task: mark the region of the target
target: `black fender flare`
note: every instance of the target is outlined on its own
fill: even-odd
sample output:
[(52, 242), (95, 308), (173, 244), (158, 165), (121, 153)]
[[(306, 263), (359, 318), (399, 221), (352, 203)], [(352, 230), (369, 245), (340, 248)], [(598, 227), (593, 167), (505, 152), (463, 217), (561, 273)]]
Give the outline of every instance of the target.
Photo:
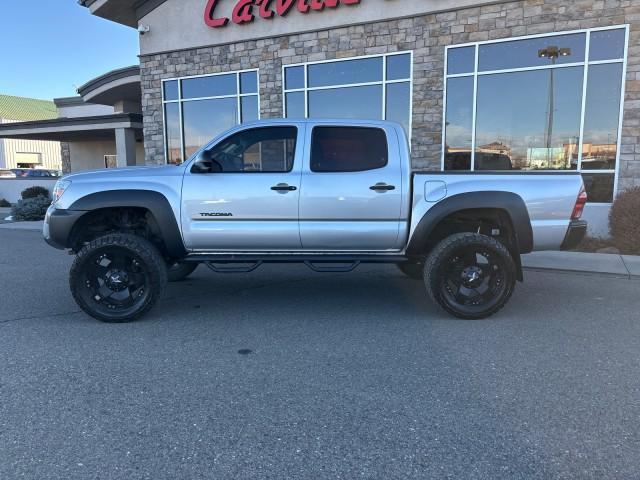
[(133, 207), (134, 208), (143, 208), (150, 211), (157, 223), (168, 255), (174, 258), (183, 258), (187, 253), (179, 227), (171, 206), (167, 198), (159, 192), (148, 190), (110, 190), (90, 194), (77, 200), (69, 207), (68, 211), (77, 211), (90, 212), (100, 209)]
[(407, 250), (408, 255), (415, 255), (419, 253), (426, 240), (440, 222), (450, 215), (460, 211), (479, 209), (493, 209), (505, 211), (510, 217), (514, 230), (516, 245), (516, 253), (524, 254), (533, 251), (533, 232), (530, 217), (524, 200), (518, 195), (512, 192), (494, 191), (482, 191), (457, 194), (446, 198), (432, 206), (419, 222), (410, 240)]

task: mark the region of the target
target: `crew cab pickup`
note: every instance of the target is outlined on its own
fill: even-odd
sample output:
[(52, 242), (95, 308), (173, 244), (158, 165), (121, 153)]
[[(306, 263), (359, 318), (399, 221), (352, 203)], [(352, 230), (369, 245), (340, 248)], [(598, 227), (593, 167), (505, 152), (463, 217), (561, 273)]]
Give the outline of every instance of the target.
[(402, 126), (391, 122), (335, 120), (268, 120), (237, 126), (212, 140), (179, 166), (137, 167), (78, 173), (66, 176), (57, 183), (44, 226), (44, 237), (50, 245), (77, 254), (69, 275), (72, 295), (83, 310), (101, 321), (122, 322), (139, 318), (155, 304), (168, 280), (183, 279), (202, 263), (219, 273), (249, 272), (264, 263), (304, 263), (317, 272), (348, 272), (362, 263), (392, 263), (410, 277), (422, 280), (430, 297), (452, 315), (466, 319), (480, 319), (494, 314), (506, 304), (518, 280), (523, 281), (520, 255), (536, 250), (565, 249), (575, 246), (586, 232), (586, 223), (580, 220), (586, 197), (580, 174), (469, 172), (412, 172), (409, 145)]

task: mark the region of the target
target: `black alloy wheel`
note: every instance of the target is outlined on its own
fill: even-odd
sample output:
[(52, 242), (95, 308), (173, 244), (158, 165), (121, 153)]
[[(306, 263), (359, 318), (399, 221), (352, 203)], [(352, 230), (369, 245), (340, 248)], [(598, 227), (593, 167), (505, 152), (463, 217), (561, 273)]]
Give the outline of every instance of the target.
[(105, 322), (125, 322), (137, 319), (149, 310), (156, 302), (167, 280), (167, 272), (166, 265), (157, 249), (145, 239), (130, 234), (111, 234), (92, 241), (81, 250), (73, 264), (70, 275), (70, 285), (74, 298), (82, 310), (95, 318)]
[(516, 280), (516, 267), (510, 253), (505, 246), (493, 238), (473, 233), (463, 233), (454, 235), (442, 241), (432, 252), (425, 268), (425, 284), (432, 299), (448, 312), (459, 318), (466, 319), (482, 319), (493, 315), (505, 305), (513, 293)]

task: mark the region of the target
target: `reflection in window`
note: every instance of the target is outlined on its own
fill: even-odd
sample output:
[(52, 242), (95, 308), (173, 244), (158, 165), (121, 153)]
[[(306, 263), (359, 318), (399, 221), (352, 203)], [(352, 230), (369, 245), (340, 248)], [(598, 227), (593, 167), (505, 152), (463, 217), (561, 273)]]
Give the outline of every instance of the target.
[(189, 157), (210, 140), (221, 133), (239, 123), (237, 116), (237, 104), (236, 99), (232, 98), (205, 100), (194, 102), (184, 102), (183, 110), (184, 139), (186, 156)]
[(182, 152), (180, 126), (180, 122), (179, 105), (176, 103), (165, 104), (165, 123), (167, 143), (167, 161), (168, 163), (177, 165), (182, 163), (183, 159)]
[[(626, 48), (627, 27), (493, 42), (481, 42), (476, 46), (452, 47), (447, 49), (447, 64), (445, 126), (443, 145), (443, 168), (447, 170), (549, 171), (560, 170), (578, 170), (582, 172), (591, 202), (611, 202), (615, 191), (614, 182), (618, 154), (620, 105), (623, 83), (624, 52)], [(478, 70), (469, 67), (476, 47), (478, 51)], [(589, 59), (585, 58), (589, 44)]]
[(475, 68), (475, 58), (476, 46), (472, 46), (468, 47), (450, 48), (447, 59), (447, 74), (451, 75), (456, 74), (472, 73)]
[(167, 162), (174, 164), (181, 163), (217, 135), (239, 123), (253, 121), (259, 119), (258, 82), (258, 74), (256, 70), (163, 81), (163, 100), (165, 112), (165, 133)]
[(372, 120), (386, 119), (398, 122), (404, 127), (409, 138), (411, 133), (411, 53), (398, 53), (371, 57), (340, 60), (302, 65), (285, 66), (284, 72), (285, 82), (284, 88), (285, 118), (342, 118)]
[(312, 64), (308, 66), (308, 81), (309, 87), (319, 87), (346, 84), (352, 84), (382, 81), (383, 74), (382, 65), (382, 57), (371, 58), (324, 63)]
[[(489, 71), (518, 68), (547, 66), (551, 63), (562, 64), (583, 62), (585, 58), (586, 34), (581, 33), (577, 34), (553, 36), (485, 44), (479, 46), (479, 71)], [(560, 52), (555, 57), (541, 54), (546, 50), (555, 48)]]
[(616, 29), (614, 30), (607, 30), (592, 32), (590, 40), (589, 56), (590, 61), (594, 61), (620, 59), (624, 58), (624, 53), (626, 37), (626, 29)]
[(588, 78), (583, 145), (582, 170), (604, 169), (614, 169), (617, 155), (617, 145), (619, 122), (621, 93), (620, 88), (622, 73), (622, 64), (604, 64), (589, 66)]
[(286, 118), (305, 118), (305, 92), (292, 92), (285, 94), (285, 101), (286, 103), (285, 108)]
[(446, 104), (445, 147), (445, 169), (450, 170), (471, 170), (472, 134), (473, 112), (473, 90), (474, 86), (473, 77), (450, 78), (448, 85)]
[(362, 87), (353, 87), (330, 89), (316, 90), (309, 92), (309, 118), (335, 118), (356, 119), (360, 118), (369, 119), (380, 119), (382, 115), (382, 86), (364, 86)]
[(583, 68), (572, 67), (562, 69), (533, 71), (482, 76), (478, 80), (476, 133), (476, 156), (475, 165), (477, 170), (567, 170), (577, 168), (578, 141), (580, 129)]
[(211, 160), (218, 166), (221, 173), (248, 173), (289, 172), (293, 167), (297, 134), (297, 129), (293, 127), (270, 127), (246, 130), (233, 135), (214, 147), (210, 154)]

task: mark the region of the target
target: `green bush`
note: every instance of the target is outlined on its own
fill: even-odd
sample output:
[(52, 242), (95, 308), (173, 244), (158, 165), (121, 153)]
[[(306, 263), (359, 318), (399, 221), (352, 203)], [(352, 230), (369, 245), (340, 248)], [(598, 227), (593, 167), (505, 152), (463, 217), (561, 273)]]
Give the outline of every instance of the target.
[(11, 207), (11, 204), (6, 199), (2, 198), (1, 200), (0, 198), (0, 207)]
[(37, 198), (35, 197), (42, 196), (48, 199), (50, 195), (49, 192), (46, 188), (39, 186), (33, 186), (29, 187), (22, 191), (21, 195), (22, 199)]
[(47, 210), (51, 203), (51, 201), (48, 197), (42, 196), (36, 196), (38, 197), (19, 200), (16, 205), (12, 207), (11, 213), (15, 221), (35, 221), (44, 219)]
[(640, 254), (640, 187), (635, 187), (624, 192), (615, 200), (609, 216), (611, 234), (615, 245), (619, 249), (624, 253), (633, 254)]

